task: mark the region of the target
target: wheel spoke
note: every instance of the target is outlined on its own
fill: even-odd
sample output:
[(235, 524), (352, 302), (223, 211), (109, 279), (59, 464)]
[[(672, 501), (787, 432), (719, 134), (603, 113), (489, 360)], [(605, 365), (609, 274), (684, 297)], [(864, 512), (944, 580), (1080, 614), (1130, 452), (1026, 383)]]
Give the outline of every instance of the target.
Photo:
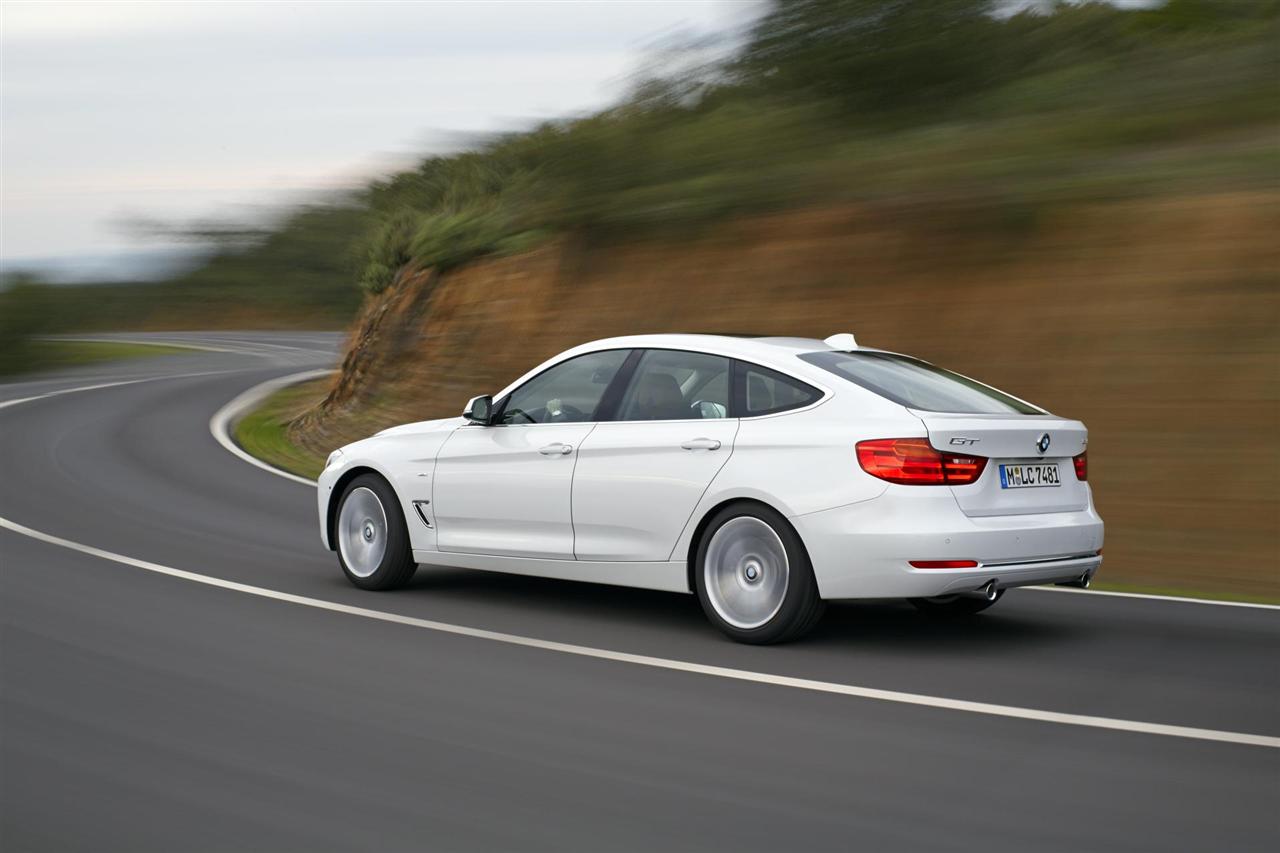
[(717, 529), (708, 545), (702, 571), (709, 601), (719, 616), (734, 627), (747, 630), (767, 624), (777, 613), (785, 598), (789, 580), (789, 563), (784, 545), (772, 527), (762, 520), (751, 516), (741, 516), (730, 520)]
[(360, 487), (352, 491), (346, 498), (342, 506), (337, 526), (339, 548), (343, 561), (350, 572), (357, 577), (369, 577), (379, 568), (386, 550), (388, 529), (385, 511), (377, 495), (368, 487)]

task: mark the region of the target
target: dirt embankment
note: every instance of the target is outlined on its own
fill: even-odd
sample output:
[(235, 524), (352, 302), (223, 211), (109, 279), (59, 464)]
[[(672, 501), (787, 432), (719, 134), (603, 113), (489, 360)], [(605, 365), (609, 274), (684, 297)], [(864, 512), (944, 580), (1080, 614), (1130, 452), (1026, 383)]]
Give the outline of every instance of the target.
[(615, 334), (670, 331), (747, 332), (821, 337), (851, 329), (864, 344), (916, 354), (1000, 386), (1090, 426), (1090, 479), (1108, 527), (1106, 576), (1116, 582), (1280, 596), (1280, 242), (1280, 195), (1258, 193), (1115, 202), (1058, 211), (1033, 223), (1022, 222), (998, 232), (958, 216), (886, 216), (850, 209), (814, 210), (743, 221), (673, 243), (639, 243), (590, 248), (563, 242), (523, 255), (477, 263), (446, 273), (405, 269), (388, 291), (367, 303), (357, 323), (342, 372), (325, 401), (292, 425), (293, 439), (319, 452), (391, 424), (458, 413), (469, 396), (494, 391), (539, 361), (573, 344)]

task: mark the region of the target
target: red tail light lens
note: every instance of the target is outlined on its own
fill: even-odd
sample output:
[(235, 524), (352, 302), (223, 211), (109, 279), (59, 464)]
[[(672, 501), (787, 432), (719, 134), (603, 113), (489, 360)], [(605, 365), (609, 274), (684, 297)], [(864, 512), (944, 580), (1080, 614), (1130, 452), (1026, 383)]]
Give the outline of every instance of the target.
[(1079, 481), (1087, 481), (1087, 451), (1077, 456), (1073, 457), (1073, 460), (1076, 476)]
[(987, 462), (985, 457), (944, 453), (936, 450), (923, 438), (872, 439), (856, 443), (856, 448), (859, 464), (868, 474), (892, 483), (908, 485), (965, 485), (975, 482), (981, 475)]

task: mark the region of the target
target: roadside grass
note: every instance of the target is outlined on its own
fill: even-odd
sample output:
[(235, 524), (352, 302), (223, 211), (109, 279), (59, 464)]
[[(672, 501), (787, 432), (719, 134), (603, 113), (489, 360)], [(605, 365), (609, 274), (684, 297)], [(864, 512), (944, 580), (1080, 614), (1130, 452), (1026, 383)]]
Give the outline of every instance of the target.
[(6, 353), (0, 359), (0, 375), (12, 375), (40, 370), (48, 370), (123, 360), (187, 353), (192, 352), (191, 348), (176, 345), (124, 342), (57, 340), (37, 340), (22, 341), (19, 351)]
[(245, 451), (271, 465), (300, 476), (315, 479), (324, 467), (325, 458), (293, 443), (287, 436), (287, 424), (317, 401), (331, 380), (323, 378), (284, 388), (267, 397), (259, 406), (240, 419), (234, 426), (233, 438)]

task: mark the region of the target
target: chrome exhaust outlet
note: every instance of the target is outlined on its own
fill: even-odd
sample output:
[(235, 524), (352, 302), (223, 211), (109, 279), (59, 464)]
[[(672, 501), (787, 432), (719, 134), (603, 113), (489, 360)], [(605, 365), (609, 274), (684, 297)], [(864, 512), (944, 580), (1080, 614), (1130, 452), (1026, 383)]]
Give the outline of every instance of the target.
[(993, 602), (999, 597), (999, 591), (996, 586), (996, 581), (993, 579), (984, 586), (982, 587), (981, 592), (987, 601)]
[(1086, 589), (1090, 588), (1093, 571), (1086, 571), (1079, 578), (1070, 581), (1060, 582), (1054, 585), (1059, 586)]

